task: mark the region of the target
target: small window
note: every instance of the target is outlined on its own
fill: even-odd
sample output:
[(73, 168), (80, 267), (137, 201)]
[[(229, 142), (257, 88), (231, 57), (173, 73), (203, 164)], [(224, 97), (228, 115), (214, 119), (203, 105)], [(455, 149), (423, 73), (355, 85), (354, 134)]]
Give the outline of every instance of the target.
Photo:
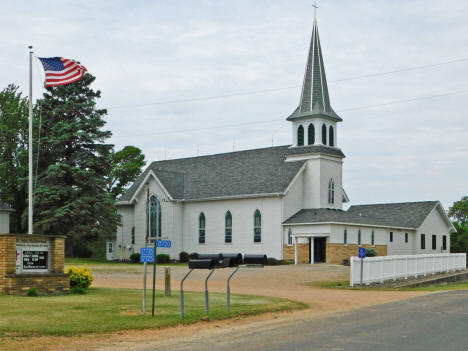
[(436, 235), (432, 235), (432, 250), (436, 250)]
[(303, 146), (304, 144), (304, 129), (302, 125), (300, 125), (298, 129), (297, 136), (297, 145), (299, 146)]
[(310, 124), (308, 128), (308, 145), (312, 145), (315, 144), (315, 128), (313, 124)]
[(347, 243), (347, 230), (345, 227), (344, 232), (344, 238), (343, 242), (344, 240), (344, 245), (347, 245), (348, 241)]
[(445, 235), (444, 234), (442, 238), (443, 240), (443, 244), (442, 242), (443, 250), (447, 250), (447, 236)]
[(424, 250), (425, 250), (425, 234), (421, 234), (421, 249)]
[(405, 243), (408, 243), (408, 233), (405, 233)]
[(389, 237), (389, 241), (392, 242), (393, 242), (393, 232), (388, 233), (390, 234)]
[(291, 246), (292, 244), (292, 231), (290, 228), (288, 231), (288, 245)]
[(328, 189), (328, 203), (330, 204), (334, 204), (334, 180), (332, 179), (329, 180)]
[(261, 214), (259, 210), (258, 209), (255, 211), (254, 218), (254, 243), (260, 243), (261, 241)]
[(111, 243), (109, 243), (108, 248), (108, 252), (111, 253), (113, 252), (113, 244)]
[(199, 216), (199, 244), (205, 244), (206, 237), (205, 232), (206, 221), (204, 213), (202, 212)]
[(374, 230), (372, 230), (371, 235), (371, 245), (375, 245), (375, 237)]
[(359, 228), (358, 235), (358, 245), (361, 245), (361, 231)]
[(232, 216), (230, 211), (227, 211), (226, 215), (225, 216), (225, 243), (232, 243)]
[(135, 227), (132, 227), (131, 234), (131, 242), (133, 246), (135, 243)]
[(323, 145), (327, 145), (327, 129), (325, 124), (323, 124), (322, 127), (322, 143)]
[(334, 131), (332, 126), (330, 126), (329, 129), (329, 146), (334, 146)]

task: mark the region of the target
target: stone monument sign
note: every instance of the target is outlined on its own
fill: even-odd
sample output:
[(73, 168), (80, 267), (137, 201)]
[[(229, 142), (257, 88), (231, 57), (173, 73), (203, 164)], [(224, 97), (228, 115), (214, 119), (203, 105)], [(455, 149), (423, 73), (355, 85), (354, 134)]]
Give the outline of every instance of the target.
[(68, 276), (64, 274), (64, 253), (65, 237), (61, 236), (33, 235), (19, 234), (0, 234), (0, 294), (14, 294), (25, 295), (30, 288), (37, 288), (41, 294), (57, 294), (69, 292), (69, 280)]

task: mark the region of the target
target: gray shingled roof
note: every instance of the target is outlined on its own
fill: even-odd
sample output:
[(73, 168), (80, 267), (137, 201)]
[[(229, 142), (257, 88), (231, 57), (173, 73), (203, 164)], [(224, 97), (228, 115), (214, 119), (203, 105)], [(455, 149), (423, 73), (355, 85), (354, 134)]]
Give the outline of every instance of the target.
[(289, 146), (281, 146), (266, 148), (172, 160), (152, 162), (148, 168), (139, 176), (135, 182), (119, 200), (124, 201), (129, 201), (149, 171), (152, 170), (173, 198), (191, 200), (218, 197), (248, 195), (270, 193), (280, 193), (284, 191), (302, 166), (305, 161), (291, 162), (284, 162), (290, 150)]
[(311, 40), (306, 69), (299, 106), (288, 118), (288, 120), (294, 120), (315, 115), (319, 115), (327, 117), (337, 121), (343, 121), (332, 108), (330, 102), (326, 77), (322, 53), (318, 30), (317, 21), (314, 20)]
[(11, 207), (6, 204), (0, 199), (0, 211), (14, 211)]
[(349, 223), (373, 225), (406, 228), (419, 228), (432, 209), (439, 203), (436, 201), (427, 201), (425, 202), (417, 202), (397, 203), (381, 204), (361, 205), (351, 206), (347, 211), (330, 209), (305, 209), (301, 210), (285, 221), (284, 224), (294, 224), (317, 223), (329, 222), (336, 223)]
[(323, 145), (312, 145), (308, 146), (297, 146), (293, 148), (290, 149), (288, 154), (291, 155), (301, 154), (320, 153), (338, 157), (343, 158), (345, 158), (345, 156), (341, 149), (334, 147), (327, 146)]

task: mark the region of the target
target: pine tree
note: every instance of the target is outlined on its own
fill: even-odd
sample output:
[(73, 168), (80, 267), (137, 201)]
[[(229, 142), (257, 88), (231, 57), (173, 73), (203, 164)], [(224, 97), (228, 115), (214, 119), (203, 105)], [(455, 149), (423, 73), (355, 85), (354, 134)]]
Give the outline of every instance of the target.
[(111, 136), (111, 132), (103, 129), (105, 122), (103, 118), (108, 112), (104, 109), (96, 109), (96, 100), (100, 98), (100, 91), (93, 91), (90, 86), (95, 80), (94, 76), (87, 74), (80, 80), (71, 84), (47, 89), (42, 100), (42, 119), (39, 170), (35, 194), (34, 227), (35, 233), (58, 235), (66, 235), (66, 252), (68, 256), (73, 255), (74, 248), (86, 246), (90, 242), (109, 237), (115, 232), (119, 219), (116, 213), (113, 200), (106, 189), (106, 177), (111, 172), (110, 156), (113, 146), (104, 142)]

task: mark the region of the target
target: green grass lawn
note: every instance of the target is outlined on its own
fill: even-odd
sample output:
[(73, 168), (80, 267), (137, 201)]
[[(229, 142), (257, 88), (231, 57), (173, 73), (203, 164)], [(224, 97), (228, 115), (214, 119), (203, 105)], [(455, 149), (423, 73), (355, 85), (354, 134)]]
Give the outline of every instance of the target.
[(456, 290), (468, 290), (468, 282), (449, 284), (432, 285), (428, 286), (408, 288), (392, 288), (388, 287), (384, 288), (376, 286), (365, 286), (361, 287), (358, 285), (351, 287), (349, 284), (349, 280), (343, 281), (334, 281), (312, 282), (307, 284), (310, 286), (323, 288), (336, 289), (363, 290), (388, 291), (433, 291)]
[[(66, 258), (65, 261), (65, 265), (82, 265), (86, 264), (91, 265), (131, 265), (137, 267), (140, 265), (143, 266), (143, 264), (141, 263), (135, 263), (115, 261), (108, 261), (104, 259), (86, 258)], [(187, 263), (160, 263), (157, 265), (164, 266), (187, 266)]]
[(243, 295), (231, 295), (231, 314), (226, 313), (225, 294), (214, 293), (210, 294), (210, 316), (205, 316), (204, 311), (204, 294), (197, 292), (185, 292), (185, 317), (182, 321), (179, 317), (179, 294), (175, 293), (169, 298), (164, 297), (162, 292), (157, 291), (155, 308), (156, 314), (154, 318), (151, 317), (151, 290), (147, 296), (147, 302), (149, 313), (141, 315), (142, 294), (141, 290), (131, 289), (118, 289), (90, 288), (87, 295), (73, 295), (30, 297), (8, 296), (0, 296), (0, 340), (5, 337), (20, 336), (27, 337), (45, 335), (70, 336), (98, 332), (109, 332), (132, 329), (158, 328), (176, 325), (182, 323), (187, 324), (202, 320), (224, 319), (238, 316), (259, 314), (266, 312), (275, 312), (306, 308), (305, 304), (284, 299)]

